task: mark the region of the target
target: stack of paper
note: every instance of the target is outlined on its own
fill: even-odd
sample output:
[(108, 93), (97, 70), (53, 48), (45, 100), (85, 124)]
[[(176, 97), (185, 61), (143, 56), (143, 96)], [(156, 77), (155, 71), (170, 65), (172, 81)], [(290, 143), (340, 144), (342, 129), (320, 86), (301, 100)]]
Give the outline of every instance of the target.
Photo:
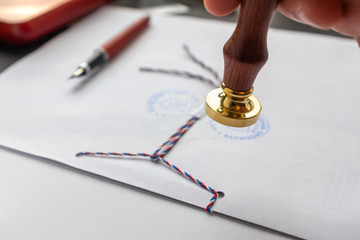
[[(0, 78), (0, 100), (2, 115), (0, 122), (0, 144), (4, 146), (56, 161), (204, 208), (208, 204), (211, 194), (163, 166), (147, 160), (76, 157), (76, 153), (81, 151), (152, 152), (189, 118), (192, 112), (203, 105), (205, 96), (211, 87), (199, 81), (161, 74), (139, 72), (139, 67), (148, 67), (185, 70), (212, 77), (188, 58), (182, 49), (184, 43), (188, 44), (196, 55), (222, 73), (223, 67), (221, 47), (234, 29), (235, 24), (181, 17), (152, 17), (151, 26), (107, 67), (84, 85), (76, 80), (66, 80), (80, 61), (99, 45), (140, 17), (142, 13), (124, 8), (106, 7), (98, 11), (9, 68)], [(200, 179), (216, 190), (224, 192), (225, 196), (215, 203), (214, 211), (303, 238), (312, 239), (357, 239), (360, 235), (357, 225), (360, 220), (360, 158), (360, 113), (353, 107), (360, 101), (359, 56), (356, 44), (348, 40), (275, 30), (269, 32), (269, 61), (255, 82), (255, 94), (263, 105), (263, 112), (259, 122), (252, 127), (239, 129), (222, 126), (205, 117), (198, 121), (169, 154), (166, 159)]]

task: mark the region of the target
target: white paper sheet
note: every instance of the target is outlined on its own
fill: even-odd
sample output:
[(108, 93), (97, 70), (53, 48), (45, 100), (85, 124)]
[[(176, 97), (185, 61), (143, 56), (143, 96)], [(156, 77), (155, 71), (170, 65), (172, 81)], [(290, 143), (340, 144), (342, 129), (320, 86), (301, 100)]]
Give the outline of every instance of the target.
[[(196, 55), (221, 72), (223, 67), (221, 49), (234, 28), (235, 24), (181, 17), (153, 17), (149, 28), (103, 70), (81, 88), (76, 80), (65, 80), (74, 69), (89, 53), (112, 35), (140, 17), (141, 13), (132, 10), (113, 7), (104, 7), (14, 65), (0, 76), (0, 102), (2, 113), (0, 121), (0, 144), (12, 148), (53, 160), (202, 207), (207, 205), (212, 195), (161, 165), (145, 160), (110, 159), (74, 157), (80, 151), (152, 152), (189, 118), (191, 112), (204, 104), (205, 95), (212, 88), (201, 82), (166, 75), (139, 72), (139, 66), (186, 70), (210, 76), (187, 57), (181, 47), (184, 43), (188, 44)], [(348, 40), (273, 30), (269, 34), (270, 60), (255, 81), (255, 94), (263, 104), (263, 112), (260, 121), (252, 127), (244, 129), (232, 129), (215, 123), (206, 117), (198, 121), (166, 158), (171, 162), (202, 180), (210, 186), (225, 193), (225, 197), (218, 200), (212, 210), (306, 239), (358, 239), (360, 232), (357, 226), (360, 220), (360, 193), (359, 128), (360, 116), (354, 105), (359, 101), (359, 56), (356, 44)]]

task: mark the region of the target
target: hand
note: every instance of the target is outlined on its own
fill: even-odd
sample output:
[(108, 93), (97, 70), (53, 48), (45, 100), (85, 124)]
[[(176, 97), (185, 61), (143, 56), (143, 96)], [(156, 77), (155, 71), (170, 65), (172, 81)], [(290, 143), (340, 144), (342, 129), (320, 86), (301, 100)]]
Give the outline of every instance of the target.
[[(280, 0), (277, 8), (279, 12), (293, 20), (307, 24), (318, 28), (331, 29), (347, 36), (353, 36), (358, 42), (360, 47), (360, 0)], [(234, 11), (240, 4), (241, 0), (204, 0), (205, 8), (214, 15), (219, 16), (224, 16)]]

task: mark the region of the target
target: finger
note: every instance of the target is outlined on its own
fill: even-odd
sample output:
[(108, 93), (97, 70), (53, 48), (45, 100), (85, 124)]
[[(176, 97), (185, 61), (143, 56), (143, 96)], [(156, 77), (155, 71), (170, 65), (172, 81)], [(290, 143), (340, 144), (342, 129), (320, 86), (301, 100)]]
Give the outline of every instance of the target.
[(343, 0), (343, 10), (344, 12), (342, 20), (336, 25), (335, 25), (333, 29), (345, 35), (352, 36), (354, 36), (358, 39), (360, 39), (360, 1), (358, 0)]
[(355, 39), (357, 42), (359, 46), (360, 49), (360, 36), (356, 37), (355, 38)]
[(282, 0), (278, 7), (279, 12), (292, 19), (296, 21), (302, 22), (312, 26), (328, 29), (333, 27), (340, 22), (343, 15), (343, 9), (341, 0)]
[(208, 12), (216, 16), (223, 16), (228, 14), (232, 12), (239, 6), (240, 2), (240, 0), (204, 0), (204, 5)]

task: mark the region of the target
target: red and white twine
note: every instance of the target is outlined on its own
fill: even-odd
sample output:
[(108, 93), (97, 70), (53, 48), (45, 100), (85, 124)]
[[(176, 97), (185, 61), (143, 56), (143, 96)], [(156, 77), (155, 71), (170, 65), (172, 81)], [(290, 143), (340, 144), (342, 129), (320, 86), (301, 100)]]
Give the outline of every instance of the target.
[[(125, 158), (140, 157), (149, 159), (153, 161), (159, 162), (196, 184), (202, 188), (212, 193), (213, 195), (209, 203), (206, 207), (206, 210), (210, 213), (212, 212), (212, 208), (219, 197), (219, 192), (204, 183), (190, 174), (171, 163), (167, 161), (164, 157), (171, 151), (176, 144), (184, 135), (200, 118), (199, 116), (193, 116), (182, 126), (173, 134), (160, 146), (151, 154), (146, 153), (108, 152), (80, 152), (75, 155), (78, 157), (83, 156), (100, 157)], [(218, 76), (217, 72), (210, 67), (206, 65), (202, 61), (197, 58), (191, 53), (189, 48), (185, 44), (184, 49), (191, 60), (209, 72), (214, 76), (215, 80), (208, 79), (198, 74), (194, 74), (186, 71), (170, 70), (161, 69), (145, 68), (140, 68), (140, 71), (152, 72), (159, 73), (170, 74), (188, 78), (198, 79), (213, 86), (219, 86), (221, 81)]]

